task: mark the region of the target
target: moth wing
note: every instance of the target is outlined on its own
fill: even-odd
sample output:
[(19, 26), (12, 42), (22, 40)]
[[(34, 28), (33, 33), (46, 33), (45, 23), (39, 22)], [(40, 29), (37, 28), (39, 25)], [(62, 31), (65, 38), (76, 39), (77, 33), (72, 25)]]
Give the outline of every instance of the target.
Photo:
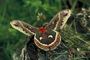
[(29, 24), (19, 20), (14, 20), (9, 23), (13, 26), (12, 27), (21, 32), (24, 33), (24, 34), (29, 36), (34, 34), (39, 31), (39, 29), (34, 27), (31, 25), (29, 25)]
[(68, 9), (64, 10), (63, 10), (56, 14), (51, 20), (45, 28), (48, 30), (48, 29), (52, 30), (52, 29), (56, 30), (60, 30), (64, 28), (63, 27), (67, 21), (71, 14), (71, 11)]

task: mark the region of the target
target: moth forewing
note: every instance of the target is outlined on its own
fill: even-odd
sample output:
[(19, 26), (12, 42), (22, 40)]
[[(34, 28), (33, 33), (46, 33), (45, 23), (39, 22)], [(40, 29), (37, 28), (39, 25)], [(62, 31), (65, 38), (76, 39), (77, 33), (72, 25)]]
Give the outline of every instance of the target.
[(58, 13), (57, 17), (58, 15), (58, 20), (55, 28), (53, 29), (55, 30), (59, 30), (63, 29), (63, 28), (71, 14), (71, 11), (67, 9), (68, 10), (64, 10), (59, 13)]
[(56, 30), (60, 30), (63, 29), (64, 26), (71, 14), (71, 11), (68, 9), (64, 10), (63, 10), (56, 14), (51, 20), (46, 27), (47, 31), (49, 29), (53, 30), (52, 29)]
[(22, 21), (16, 20), (14, 20), (10, 22), (11, 26), (15, 29), (19, 31), (28, 36), (34, 35), (36, 33), (32, 31), (35, 29), (37, 32), (36, 28), (35, 28), (32, 26)]

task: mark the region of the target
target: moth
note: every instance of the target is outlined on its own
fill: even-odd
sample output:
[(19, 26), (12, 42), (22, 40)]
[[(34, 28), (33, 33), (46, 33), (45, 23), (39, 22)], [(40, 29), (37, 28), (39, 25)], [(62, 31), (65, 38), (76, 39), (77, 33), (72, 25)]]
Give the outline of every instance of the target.
[(19, 20), (14, 20), (10, 22), (11, 26), (17, 30), (23, 33), (28, 36), (34, 35), (34, 42), (38, 48), (39, 48), (45, 51), (48, 51), (56, 49), (57, 47), (61, 42), (61, 37), (60, 33), (56, 32), (59, 30), (62, 30), (67, 21), (71, 14), (71, 10), (68, 9), (64, 10), (63, 10), (57, 13), (45, 27), (39, 27), (41, 28), (35, 27), (29, 24)]

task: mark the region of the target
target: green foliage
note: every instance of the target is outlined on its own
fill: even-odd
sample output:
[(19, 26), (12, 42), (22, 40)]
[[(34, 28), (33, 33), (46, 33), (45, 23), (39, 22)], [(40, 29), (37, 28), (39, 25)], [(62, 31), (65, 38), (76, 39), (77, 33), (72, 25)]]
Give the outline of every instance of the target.
[[(42, 0), (44, 1), (40, 0), (35, 0), (37, 1), (31, 0), (0, 0), (0, 60), (13, 60), (12, 57), (15, 50), (19, 48), (22, 48), (26, 41), (26, 39), (27, 37), (21, 33), (12, 28), (9, 23), (10, 23), (11, 20), (22, 20), (34, 26), (38, 26), (37, 27), (41, 25), (39, 25), (40, 21), (37, 20), (37, 17), (38, 13), (43, 13), (45, 15), (46, 19), (47, 20), (43, 20), (42, 23), (42, 24), (46, 22), (49, 22), (54, 15), (58, 12), (63, 9), (72, 8), (74, 12), (76, 12), (78, 11), (75, 11), (75, 7), (77, 4), (78, 0), (77, 0), (74, 2), (72, 3), (72, 0), (67, 0), (69, 1), (65, 0)], [(78, 40), (82, 40), (84, 43), (84, 41), (83, 37), (72, 36), (71, 38), (68, 37), (69, 32), (72, 29), (70, 28), (71, 29), (65, 31), (69, 31), (66, 33), (66, 32), (61, 35), (65, 34), (65, 40), (70, 39), (74, 38), (75, 40), (69, 41), (72, 43), (72, 41), (76, 42), (75, 41), (76, 39)], [(82, 7), (89, 7), (90, 5), (86, 0), (83, 1), (79, 0), (83, 4)], [(84, 34), (85, 35), (80, 34), (78, 35), (81, 36), (87, 36)], [(81, 8), (80, 6), (79, 8)], [(73, 45), (72, 47), (74, 47)], [(73, 4), (74, 3), (74, 6)]]

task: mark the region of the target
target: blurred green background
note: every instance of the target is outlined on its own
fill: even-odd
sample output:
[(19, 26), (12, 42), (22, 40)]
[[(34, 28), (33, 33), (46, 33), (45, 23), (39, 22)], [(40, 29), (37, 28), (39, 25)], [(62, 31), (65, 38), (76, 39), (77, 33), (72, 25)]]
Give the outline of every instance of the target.
[(90, 5), (90, 0), (82, 0), (84, 1), (80, 0), (0, 0), (0, 60), (14, 60), (12, 59), (13, 53), (14, 53), (16, 49), (21, 48), (22, 48), (26, 41), (27, 37), (27, 36), (12, 28), (10, 24), (10, 21), (15, 20), (21, 20), (26, 22), (34, 26), (39, 27), (40, 27), (40, 25), (41, 21), (38, 21), (37, 18), (38, 13), (42, 13), (44, 17), (43, 16), (42, 24), (46, 22), (49, 22), (54, 15), (61, 10), (66, 9), (72, 9), (75, 14), (79, 12), (80, 12), (82, 7), (84, 8), (88, 8)]

